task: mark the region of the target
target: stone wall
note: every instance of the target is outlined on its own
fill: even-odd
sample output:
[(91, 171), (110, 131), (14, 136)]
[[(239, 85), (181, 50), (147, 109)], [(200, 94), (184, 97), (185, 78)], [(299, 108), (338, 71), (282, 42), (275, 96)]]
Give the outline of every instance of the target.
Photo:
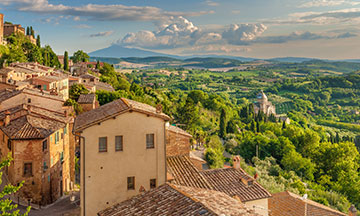
[(191, 137), (187, 135), (181, 134), (183, 133), (179, 133), (169, 130), (167, 130), (166, 133), (166, 156), (188, 155), (189, 155), (190, 151), (190, 141)]

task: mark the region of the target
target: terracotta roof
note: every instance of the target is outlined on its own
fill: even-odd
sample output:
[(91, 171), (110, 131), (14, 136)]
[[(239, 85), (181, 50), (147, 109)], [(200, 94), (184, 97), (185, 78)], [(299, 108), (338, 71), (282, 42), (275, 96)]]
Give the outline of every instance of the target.
[(282, 193), (287, 193), (288, 195), (301, 201), (307, 204), (306, 213), (306, 215), (313, 216), (346, 216), (347, 214), (340, 212), (329, 207), (316, 202), (309, 199), (304, 199), (300, 196), (296, 194), (292, 193), (288, 191), (286, 191)]
[(12, 139), (41, 139), (45, 138), (59, 129), (65, 127), (65, 124), (60, 122), (51, 120), (28, 114), (15, 119), (12, 119), (8, 125), (4, 125), (0, 127), (0, 128), (6, 135)]
[(3, 89), (5, 90), (0, 91), (0, 102), (2, 102), (17, 95), (21, 93), (21, 91), (19, 90)]
[(10, 72), (15, 70), (15, 69), (11, 67), (8, 67), (0, 69), (0, 74), (5, 74), (6, 75)]
[(167, 169), (174, 179), (172, 182), (173, 183), (177, 185), (187, 186), (191, 187), (209, 189), (213, 189), (213, 188), (206, 179), (193, 164), (190, 160), (189, 157), (184, 155), (185, 156), (177, 156), (167, 157)]
[(78, 103), (83, 104), (92, 104), (95, 100), (96, 102), (96, 95), (94, 94), (84, 94), (80, 95), (78, 99)]
[(80, 114), (75, 120), (74, 130), (79, 131), (95, 124), (101, 122), (118, 115), (131, 110), (161, 118), (165, 120), (170, 120), (170, 117), (163, 113), (158, 113), (155, 108), (149, 105), (138, 102), (123, 98), (119, 99), (99, 107), (99, 108)]
[(95, 84), (96, 90), (101, 90), (110, 91), (114, 91), (114, 88), (109, 84), (102, 82), (98, 82), (96, 83)]
[(83, 74), (79, 76), (80, 78), (85, 79), (92, 79), (99, 78), (95, 76), (90, 74)]
[(243, 202), (254, 200), (267, 198), (271, 197), (271, 194), (259, 184), (255, 180), (252, 185), (247, 185), (242, 182), (242, 179), (249, 180), (253, 179), (245, 171), (241, 169), (227, 168), (223, 168), (221, 169), (205, 170), (201, 172), (210, 184), (215, 190), (223, 192), (232, 197), (236, 196)]
[(172, 125), (168, 125), (166, 129), (173, 132), (181, 134), (187, 136), (192, 137), (192, 135), (188, 133), (184, 130), (178, 127)]
[(60, 81), (68, 78), (64, 76), (39, 76), (41, 77), (37, 77), (33, 78), (33, 81), (42, 81), (51, 83), (54, 82)]
[(242, 215), (246, 216), (255, 214), (238, 201), (222, 193), (214, 191), (175, 186), (170, 184), (164, 184), (164, 185), (141, 194), (99, 212), (98, 216), (115, 216), (146, 215), (180, 215), (184, 216), (203, 215), (207, 216), (209, 215), (213, 216), (218, 215), (231, 215), (235, 216)]

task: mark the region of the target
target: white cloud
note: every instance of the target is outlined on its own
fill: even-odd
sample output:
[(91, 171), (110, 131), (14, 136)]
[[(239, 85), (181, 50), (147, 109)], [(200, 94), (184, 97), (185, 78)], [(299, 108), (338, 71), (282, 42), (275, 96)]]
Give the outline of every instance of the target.
[(204, 3), (209, 6), (215, 7), (220, 5), (219, 4), (218, 2), (215, 2), (211, 0), (206, 0)]
[(247, 44), (263, 33), (267, 28), (265, 25), (261, 24), (232, 24), (229, 29), (228, 29), (222, 33), (222, 36), (227, 42), (231, 44), (242, 45)]
[(114, 32), (112, 31), (108, 31), (104, 32), (101, 32), (89, 35), (91, 37), (104, 37), (112, 35)]
[(90, 26), (85, 24), (82, 24), (74, 26), (75, 28), (82, 29), (89, 29), (93, 27)]
[(330, 7), (344, 5), (349, 5), (353, 6), (358, 5), (360, 4), (360, 2), (351, 1), (347, 0), (313, 0), (308, 2), (307, 2), (300, 5), (299, 7), (302, 8), (320, 7)]
[(156, 7), (144, 6), (143, 7), (137, 6), (127, 6), (119, 4), (108, 5), (94, 4), (89, 4), (81, 6), (69, 6), (61, 4), (52, 4), (47, 0), (1, 0), (0, 4), (5, 5), (13, 5), (17, 10), (27, 12), (33, 12), (45, 14), (49, 14), (70, 15), (75, 17), (74, 20), (76, 20), (82, 17), (87, 17), (93, 20), (98, 20), (102, 21), (115, 20), (125, 21), (129, 20), (138, 21), (155, 21), (160, 20), (167, 19), (172, 16), (196, 16), (205, 14), (212, 13), (211, 11), (189, 12), (179, 12), (165, 11), (161, 9)]

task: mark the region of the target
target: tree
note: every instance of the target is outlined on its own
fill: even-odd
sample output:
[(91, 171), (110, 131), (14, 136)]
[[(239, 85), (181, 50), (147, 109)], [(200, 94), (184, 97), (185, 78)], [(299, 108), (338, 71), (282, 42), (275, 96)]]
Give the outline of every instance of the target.
[(89, 56), (88, 54), (81, 50), (79, 50), (75, 52), (71, 58), (72, 59), (74, 63), (83, 62), (89, 62), (90, 57)]
[(224, 108), (222, 108), (220, 118), (220, 130), (219, 135), (221, 138), (225, 138), (226, 134), (226, 112)]
[(37, 35), (36, 43), (39, 48), (41, 47), (40, 35)]
[(64, 70), (68, 71), (69, 69), (69, 64), (68, 53), (69, 52), (65, 51), (64, 56)]
[(87, 94), (90, 92), (81, 84), (75, 84), (71, 86), (69, 91), (69, 95), (70, 99), (75, 100), (73, 101), (77, 101), (80, 95), (83, 94)]
[[(15, 193), (23, 186), (23, 182), (20, 182), (18, 186), (14, 186), (10, 184), (5, 185), (3, 189), (0, 193), (0, 209), (1, 215), (6, 216), (27, 216), (30, 211), (30, 205), (27, 209), (26, 213), (25, 214), (21, 214), (20, 215), (19, 210), (16, 210), (18, 206), (17, 204), (12, 204), (12, 200), (8, 198), (5, 199), (4, 197)], [(0, 169), (1, 170), (5, 167), (9, 166), (12, 159), (9, 155), (7, 158), (0, 163)], [(0, 185), (2, 182), (2, 174), (4, 174), (0, 171)]]
[(98, 71), (101, 67), (99, 60), (98, 60), (96, 64), (96, 69), (98, 69)]
[(186, 125), (185, 128), (186, 130), (190, 130), (191, 131), (195, 130), (196, 123), (198, 123), (200, 117), (199, 114), (199, 110), (198, 106), (195, 105), (193, 100), (191, 98), (187, 97), (186, 103), (177, 110), (177, 121), (181, 123)]
[(30, 30), (28, 26), (27, 25), (26, 31), (26, 35), (30, 35)]

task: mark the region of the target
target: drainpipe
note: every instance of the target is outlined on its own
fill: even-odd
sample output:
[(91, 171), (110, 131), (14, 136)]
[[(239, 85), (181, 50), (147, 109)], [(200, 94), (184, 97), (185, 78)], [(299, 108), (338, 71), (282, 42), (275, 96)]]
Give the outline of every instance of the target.
[[(85, 212), (85, 137), (81, 136), (76, 134), (74, 130), (72, 132), (74, 136), (79, 138), (80, 143), (80, 156), (82, 159), (83, 175), (83, 188), (81, 188), (83, 193), (83, 214), (84, 216), (86, 215)], [(81, 139), (83, 139), (83, 148), (82, 148), (81, 147)], [(84, 151), (81, 151), (81, 149), (84, 149), (82, 150)], [(80, 172), (81, 174), (81, 169)]]

